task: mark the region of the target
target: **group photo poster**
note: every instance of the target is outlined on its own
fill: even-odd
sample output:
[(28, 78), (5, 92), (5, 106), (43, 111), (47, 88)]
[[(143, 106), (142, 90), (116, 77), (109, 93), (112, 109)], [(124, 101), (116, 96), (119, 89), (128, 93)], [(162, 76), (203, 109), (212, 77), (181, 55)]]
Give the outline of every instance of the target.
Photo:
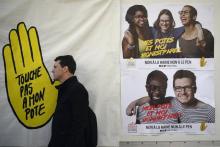
[(149, 70), (130, 70), (122, 72), (121, 85), (121, 110), (123, 123), (123, 132), (127, 135), (138, 135), (156, 133), (173, 133), (208, 134), (214, 133), (215, 115), (214, 84), (214, 72), (208, 71), (201, 71), (181, 69), (172, 69), (166, 70), (151, 69)]
[(185, 3), (180, 4), (174, 3), (135, 3), (136, 2), (128, 3), (122, 2), (121, 7), (121, 52), (120, 56), (121, 70), (121, 107), (123, 131), (124, 135), (134, 135), (157, 134), (165, 133), (168, 134), (178, 133), (193, 134), (213, 134), (215, 129), (214, 127), (215, 121), (215, 98), (214, 93), (215, 89), (214, 82), (214, 34), (213, 3)]
[(138, 68), (195, 68), (204, 70), (205, 69), (214, 69), (214, 46), (213, 7), (213, 3), (188, 3), (184, 4), (167, 3), (163, 4), (155, 3), (143, 3), (139, 4), (135, 3), (125, 3), (121, 3), (121, 66), (126, 65), (128, 59), (135, 59), (137, 69)]

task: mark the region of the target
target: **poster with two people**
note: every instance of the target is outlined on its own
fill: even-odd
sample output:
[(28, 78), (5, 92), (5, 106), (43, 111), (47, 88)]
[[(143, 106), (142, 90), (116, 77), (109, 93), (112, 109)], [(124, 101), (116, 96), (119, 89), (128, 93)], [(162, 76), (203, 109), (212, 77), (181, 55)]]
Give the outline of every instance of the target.
[(214, 133), (215, 116), (214, 73), (214, 47), (213, 8), (211, 3), (200, 4), (196, 3), (179, 4), (171, 3), (162, 4), (156, 3), (143, 3), (139, 4), (133, 3), (127, 3), (123, 2), (121, 6), (121, 54), (120, 58), (121, 68), (121, 110), (122, 116), (123, 134), (128, 135), (137, 135), (166, 133), (205, 134), (210, 134)]

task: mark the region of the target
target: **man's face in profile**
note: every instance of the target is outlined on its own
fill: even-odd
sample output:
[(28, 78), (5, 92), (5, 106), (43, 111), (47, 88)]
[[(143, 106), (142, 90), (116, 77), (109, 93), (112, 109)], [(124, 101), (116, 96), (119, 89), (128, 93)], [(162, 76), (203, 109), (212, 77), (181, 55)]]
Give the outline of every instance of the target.
[(158, 78), (153, 78), (155, 79), (151, 79), (149, 83), (146, 85), (146, 89), (150, 98), (152, 99), (150, 100), (158, 100), (162, 98), (165, 98), (167, 85), (166, 86), (166, 81), (162, 80)]
[(52, 72), (53, 74), (54, 80), (60, 80), (62, 77), (64, 72), (64, 68), (60, 65), (60, 61), (55, 61)]

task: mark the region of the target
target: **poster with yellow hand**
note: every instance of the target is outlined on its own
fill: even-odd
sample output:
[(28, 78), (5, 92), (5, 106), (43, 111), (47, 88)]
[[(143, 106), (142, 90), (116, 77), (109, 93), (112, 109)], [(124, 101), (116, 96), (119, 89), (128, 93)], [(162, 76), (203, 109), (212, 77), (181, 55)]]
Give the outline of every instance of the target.
[(9, 102), (12, 109), (18, 120), (21, 124), (27, 128), (32, 129), (41, 127), (45, 125), (51, 118), (55, 110), (56, 104), (57, 94), (58, 92), (54, 85), (54, 82), (52, 81), (43, 61), (39, 39), (36, 27), (30, 27), (28, 30), (23, 22), (21, 22), (17, 25), (17, 29), (12, 29), (9, 34), (9, 43), (4, 46), (3, 51), (3, 55), (5, 71), (5, 76), (6, 88)]

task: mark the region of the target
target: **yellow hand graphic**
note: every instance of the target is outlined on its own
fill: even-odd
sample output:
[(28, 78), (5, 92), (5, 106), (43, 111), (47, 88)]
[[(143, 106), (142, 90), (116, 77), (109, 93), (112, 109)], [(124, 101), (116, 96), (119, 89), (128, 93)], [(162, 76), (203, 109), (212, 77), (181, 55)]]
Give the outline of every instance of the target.
[(206, 66), (207, 60), (206, 62), (205, 57), (201, 57), (200, 60), (200, 67), (202, 67)]
[(47, 123), (50, 119), (55, 111), (57, 96), (57, 91), (43, 62), (38, 35), (35, 27), (30, 27), (28, 32), (24, 23), (19, 23), (16, 30), (12, 29), (9, 34), (9, 39), (10, 43), (4, 46), (3, 50), (3, 54), (5, 69), (5, 74), (6, 86), (8, 97), (9, 102), (14, 112), (20, 123), (22, 123), (25, 127), (30, 128), (37, 128), (41, 127)]
[(203, 131), (205, 131), (208, 126), (207, 126), (205, 122), (201, 122), (200, 126), (200, 130)]

